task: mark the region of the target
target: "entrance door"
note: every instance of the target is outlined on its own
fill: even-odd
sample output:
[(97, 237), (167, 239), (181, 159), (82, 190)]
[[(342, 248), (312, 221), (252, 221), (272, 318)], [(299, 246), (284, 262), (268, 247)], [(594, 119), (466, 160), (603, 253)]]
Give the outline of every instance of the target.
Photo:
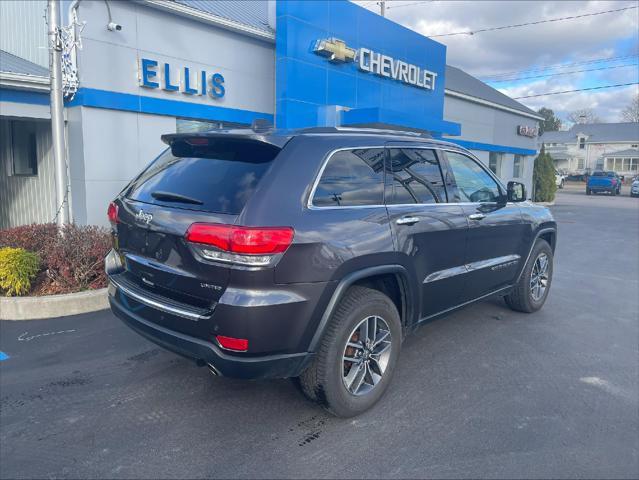
[(445, 156), (455, 181), (456, 191), (453, 199), (462, 206), (469, 223), (465, 260), (467, 272), (464, 276), (466, 280), (463, 294), (466, 300), (474, 299), (499, 289), (512, 283), (518, 270), (519, 263), (525, 261), (525, 255), (522, 251), (522, 240), (525, 236), (524, 227), (519, 206), (513, 203), (507, 203), (504, 189), (500, 185), (480, 162), (464, 154), (448, 151)]
[(418, 318), (424, 318), (454, 306), (458, 301), (463, 285), (463, 275), (455, 274), (464, 264), (464, 255), (468, 221), (461, 205), (448, 203), (447, 191), (440, 165), (440, 158), (434, 149), (410, 147), (387, 147), (386, 188), (385, 198), (394, 239), (397, 250), (408, 257), (407, 266), (412, 272), (421, 286), (419, 307), (421, 311)]

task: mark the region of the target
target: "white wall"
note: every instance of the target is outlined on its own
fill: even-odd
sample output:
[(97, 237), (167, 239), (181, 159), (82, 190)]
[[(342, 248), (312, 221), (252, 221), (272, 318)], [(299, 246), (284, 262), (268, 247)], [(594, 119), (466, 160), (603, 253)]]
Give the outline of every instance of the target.
[[(120, 32), (107, 31), (108, 18), (104, 2), (81, 1), (79, 12), (80, 21), (88, 22), (82, 35), (83, 47), (78, 56), (80, 87), (127, 94), (234, 109), (274, 113), (274, 45), (161, 11), (133, 2), (110, 2), (113, 20), (123, 26)], [(149, 114), (83, 106), (68, 108), (68, 121), (74, 220), (79, 223), (106, 225), (107, 203), (143, 168), (166, 147), (161, 141), (160, 135), (177, 131), (175, 116)], [(175, 73), (184, 66), (197, 70), (204, 69), (210, 74), (218, 72), (224, 76), (226, 93), (222, 99), (144, 88), (139, 85), (139, 58), (147, 58), (171, 64)]]

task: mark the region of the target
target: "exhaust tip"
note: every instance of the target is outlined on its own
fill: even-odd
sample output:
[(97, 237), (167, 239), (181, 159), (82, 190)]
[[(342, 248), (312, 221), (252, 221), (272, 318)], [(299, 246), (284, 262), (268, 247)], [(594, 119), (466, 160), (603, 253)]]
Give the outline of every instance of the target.
[(221, 376), (221, 374), (211, 363), (207, 364), (209, 371), (209, 372), (215, 376)]

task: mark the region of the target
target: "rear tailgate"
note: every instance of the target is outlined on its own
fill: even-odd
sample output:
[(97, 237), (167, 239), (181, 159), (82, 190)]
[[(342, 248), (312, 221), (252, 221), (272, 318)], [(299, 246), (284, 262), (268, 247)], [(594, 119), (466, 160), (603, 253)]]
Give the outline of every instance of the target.
[[(200, 222), (233, 225), (280, 149), (275, 145), (249, 138), (229, 138), (219, 135), (209, 137), (201, 136), (172, 135), (168, 139), (172, 147), (159, 157), (127, 187), (117, 199), (116, 249), (124, 261), (124, 271), (113, 277), (117, 283), (142, 297), (148, 296), (156, 301), (167, 301), (183, 311), (192, 310), (200, 317), (210, 317), (229, 282), (230, 268), (226, 265), (205, 260), (184, 237), (192, 224)], [(207, 335), (210, 326), (206, 321), (192, 322), (155, 314), (149, 309), (145, 309), (147, 318), (174, 330), (201, 337)]]

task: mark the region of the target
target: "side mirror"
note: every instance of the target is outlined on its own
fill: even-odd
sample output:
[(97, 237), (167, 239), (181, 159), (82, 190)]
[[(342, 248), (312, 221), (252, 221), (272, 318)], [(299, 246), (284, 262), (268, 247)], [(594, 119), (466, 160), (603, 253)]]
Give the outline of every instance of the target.
[(519, 182), (511, 181), (507, 185), (507, 197), (508, 201), (513, 202), (522, 202), (526, 200), (526, 192), (525, 185)]

